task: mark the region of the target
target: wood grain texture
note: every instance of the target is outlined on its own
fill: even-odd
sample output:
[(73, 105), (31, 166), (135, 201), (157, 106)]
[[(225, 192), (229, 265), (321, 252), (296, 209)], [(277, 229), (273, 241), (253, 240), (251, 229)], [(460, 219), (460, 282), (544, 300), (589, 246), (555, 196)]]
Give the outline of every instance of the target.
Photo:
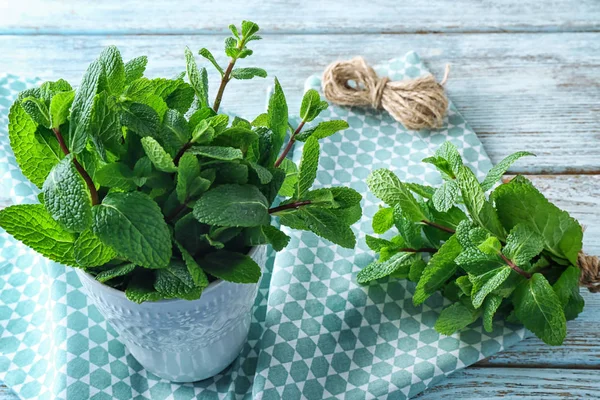
[(395, 1), (378, 0), (364, 1), (279, 0), (256, 1), (230, 0), (225, 4), (217, 0), (175, 2), (167, 0), (151, 1), (133, 0), (65, 0), (61, 1), (35, 0), (3, 1), (0, 6), (0, 33), (45, 34), (171, 34), (224, 33), (228, 24), (250, 19), (256, 22), (268, 33), (405, 33), (438, 32), (574, 31), (599, 30), (600, 26), (597, 16), (600, 11), (600, 4), (595, 0), (549, 0), (541, 2), (516, 0), (487, 0), (483, 1), (457, 0), (450, 2), (441, 0)]
[[(255, 55), (242, 64), (266, 67), (271, 77), (279, 76), (293, 111), (298, 107), (305, 79), (312, 74), (320, 73), (330, 62), (360, 54), (373, 64), (401, 55), (412, 49), (418, 51), (435, 75), (440, 76), (446, 63), (453, 65), (447, 86), (450, 97), (481, 138), (493, 161), (497, 162), (514, 151), (527, 149), (539, 155), (534, 161), (522, 161), (510, 170), (514, 173), (600, 173), (600, 41), (597, 33), (542, 33), (538, 34), (472, 34), (466, 35), (444, 34), (418, 35), (274, 35), (254, 44)], [(88, 64), (110, 43), (120, 47), (126, 59), (143, 53), (149, 56), (149, 75), (168, 75), (184, 70), (183, 49), (187, 44), (193, 49), (207, 47), (217, 53), (222, 46), (223, 36), (216, 35), (200, 36), (0, 36), (0, 52), (3, 56), (3, 71), (52, 79), (62, 77), (77, 83)], [(264, 110), (266, 88), (273, 80), (256, 79), (251, 81), (232, 82), (224, 97), (223, 106), (244, 116), (254, 116)], [(216, 88), (216, 77), (213, 73), (211, 87)]]
[(547, 399), (598, 399), (598, 370), (531, 369), (527, 368), (498, 368), (494, 369), (471, 367), (458, 372), (448, 378), (445, 382), (426, 391), (415, 397), (420, 400), (455, 399), (519, 399), (523, 398), (538, 399), (542, 398)]

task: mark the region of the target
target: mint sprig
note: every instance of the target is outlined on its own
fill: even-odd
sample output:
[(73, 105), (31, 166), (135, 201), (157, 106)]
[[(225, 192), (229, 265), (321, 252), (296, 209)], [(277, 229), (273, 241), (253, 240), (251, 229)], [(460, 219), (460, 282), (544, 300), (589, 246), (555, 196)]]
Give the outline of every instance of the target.
[[(382, 234), (395, 227), (397, 234), (390, 240), (367, 236), (367, 245), (379, 255), (379, 259), (366, 267), (358, 274), (357, 281), (364, 283), (387, 276), (410, 279), (417, 282), (413, 303), (420, 304), (437, 291), (453, 302), (441, 312), (435, 327), (441, 333), (450, 335), (483, 317), (485, 331), (493, 331), (493, 319), (496, 314), (519, 321), (546, 343), (553, 345), (563, 344), (566, 333), (566, 321), (577, 317), (584, 307), (578, 286), (580, 272), (576, 258), (582, 247), (582, 229), (578, 222), (550, 202), (522, 175), (496, 187), (488, 197), (485, 193), (493, 187), (514, 161), (531, 153), (519, 152), (509, 156), (490, 170), (486, 178), (480, 183), (471, 169), (464, 165), (456, 147), (447, 141), (432, 156), (422, 161), (435, 165), (445, 182), (437, 188), (403, 182), (389, 170), (374, 170), (367, 182), (372, 192), (386, 204), (373, 217), (373, 231)], [(408, 269), (403, 261), (414, 256), (413, 264)]]
[[(343, 121), (318, 121), (318, 116), (327, 106), (316, 91), (307, 91), (299, 111), (302, 121), (295, 129), (290, 126), (286, 98), (277, 79), (267, 112), (253, 121), (218, 113), (225, 89), (232, 78), (243, 80), (268, 76), (263, 69), (236, 65), (253, 54), (247, 45), (258, 38), (259, 25), (243, 20), (240, 29), (230, 26), (233, 35), (225, 40), (226, 67), (206, 48), (198, 52), (222, 78), (213, 104), (209, 104), (208, 70), (198, 64), (191, 49), (184, 49), (183, 74), (170, 78), (144, 78), (148, 59), (144, 56), (124, 62), (116, 46), (107, 47), (88, 68), (76, 90), (63, 79), (21, 93), (9, 112), (9, 132), (12, 148), (25, 176), (42, 189), (41, 204), (13, 206), (0, 211), (0, 226), (19, 240), (52, 260), (84, 269), (105, 284), (124, 291), (130, 300), (140, 302), (170, 298), (197, 299), (212, 280), (220, 279), (241, 283), (254, 283), (260, 279), (261, 269), (247, 254), (253, 246), (269, 244), (278, 251), (285, 247), (291, 238), (270, 223), (276, 217), (285, 225), (311, 231), (344, 247), (353, 247), (356, 239), (350, 226), (361, 217), (360, 195), (349, 187), (313, 189), (319, 158), (319, 140), (349, 126)], [(298, 139), (305, 142), (300, 166), (286, 157)]]

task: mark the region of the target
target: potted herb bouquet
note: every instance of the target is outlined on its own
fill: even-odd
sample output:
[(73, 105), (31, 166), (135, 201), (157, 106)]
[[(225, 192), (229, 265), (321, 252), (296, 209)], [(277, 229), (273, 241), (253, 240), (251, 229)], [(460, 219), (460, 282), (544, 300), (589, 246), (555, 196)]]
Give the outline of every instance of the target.
[[(385, 203), (373, 217), (374, 232), (382, 234), (395, 227), (395, 235), (385, 238), (367, 237), (367, 245), (379, 254), (379, 259), (359, 272), (357, 279), (361, 284), (388, 276), (417, 282), (413, 300), (417, 306), (439, 290), (451, 303), (440, 313), (434, 328), (441, 333), (449, 335), (482, 318), (485, 330), (491, 332), (495, 315), (502, 315), (507, 321), (522, 324), (547, 344), (560, 346), (566, 337), (566, 321), (576, 318), (583, 309), (584, 301), (579, 292), (580, 267), (578, 258), (582, 247), (583, 229), (576, 220), (550, 202), (524, 176), (517, 176), (509, 182), (494, 186), (515, 160), (532, 153), (519, 152), (509, 156), (491, 169), (483, 181), (479, 182), (475, 175), (463, 162), (455, 146), (448, 142), (439, 147), (434, 156), (422, 160), (435, 165), (445, 182), (438, 188), (402, 182), (390, 170), (374, 170), (366, 181), (372, 193)], [(493, 189), (489, 197), (485, 193)]]
[[(0, 211), (0, 226), (23, 243), (52, 260), (75, 268), (92, 300), (137, 360), (154, 374), (173, 381), (188, 382), (207, 378), (223, 370), (238, 354), (245, 341), (268, 243), (277, 251), (288, 245), (289, 237), (272, 224), (272, 217), (279, 217), (280, 223), (296, 229), (309, 230), (344, 247), (354, 247), (355, 238), (350, 226), (361, 217), (360, 195), (350, 188), (338, 187), (311, 190), (319, 158), (319, 140), (349, 126), (343, 121), (326, 121), (307, 127), (327, 105), (313, 89), (305, 94), (300, 111), (301, 121), (295, 128), (289, 122), (285, 96), (277, 80), (266, 112), (251, 122), (217, 112), (229, 80), (267, 76), (260, 68), (236, 68), (236, 62), (253, 54), (247, 44), (259, 38), (257, 24), (244, 20), (240, 30), (230, 25), (233, 36), (225, 40), (225, 52), (231, 61), (223, 69), (207, 49), (198, 52), (212, 64), (222, 78), (214, 103), (209, 104), (206, 68), (199, 68), (190, 49), (185, 52), (186, 72), (171, 79), (144, 77), (147, 57), (137, 57), (124, 64), (118, 49), (109, 46), (89, 67), (76, 91), (63, 79), (21, 92), (9, 112), (9, 133), (11, 145), (24, 175), (40, 189), (39, 204), (12, 206)], [(299, 166), (286, 157), (295, 141), (305, 141)]]

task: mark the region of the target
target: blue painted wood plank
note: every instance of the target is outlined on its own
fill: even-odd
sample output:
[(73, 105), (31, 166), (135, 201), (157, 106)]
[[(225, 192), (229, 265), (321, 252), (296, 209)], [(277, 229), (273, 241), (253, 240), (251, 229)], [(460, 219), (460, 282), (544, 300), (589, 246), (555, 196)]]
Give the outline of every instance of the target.
[(218, 0), (173, 2), (168, 0), (148, 1), (140, 0), (126, 1), (114, 0), (94, 1), (66, 0), (50, 2), (46, 0), (6, 1), (0, 4), (0, 34), (200, 34), (225, 33), (228, 25), (246, 19), (252, 19), (261, 25), (265, 32), (278, 34), (287, 33), (407, 33), (440, 32), (515, 32), (599, 31), (600, 27), (600, 4), (595, 0), (579, 0), (575, 7), (571, 0), (534, 1), (510, 0), (493, 1), (493, 3), (467, 0), (456, 0), (451, 3), (441, 0), (423, 0), (406, 2), (385, 0), (357, 1), (350, 3), (340, 0), (267, 0), (259, 2), (249, 2), (242, 0), (230, 0), (225, 5)]
[[(293, 111), (298, 109), (305, 79), (312, 74), (321, 72), (329, 62), (362, 54), (370, 62), (377, 63), (402, 54), (411, 49), (418, 51), (435, 74), (440, 77), (447, 62), (452, 65), (448, 89), (450, 97), (481, 138), (494, 163), (516, 150), (530, 150), (538, 155), (535, 161), (523, 160), (510, 169), (516, 173), (600, 173), (600, 111), (600, 33), (570, 33), (562, 34), (376, 35), (273, 35), (252, 44), (256, 54), (242, 62), (245, 66), (254, 65), (266, 68), (271, 78), (230, 83), (222, 105), (244, 116), (252, 117), (263, 111), (265, 93), (274, 75), (280, 78)], [(88, 64), (109, 44), (118, 44), (127, 59), (144, 53), (149, 55), (149, 75), (171, 75), (184, 70), (183, 49), (187, 44), (193, 49), (207, 47), (219, 54), (223, 36), (0, 36), (0, 53), (3, 57), (2, 70), (31, 76), (36, 75), (51, 79), (62, 77), (77, 82)], [(212, 73), (211, 87), (216, 88), (216, 76)], [(225, 58), (218, 54), (219, 61)]]

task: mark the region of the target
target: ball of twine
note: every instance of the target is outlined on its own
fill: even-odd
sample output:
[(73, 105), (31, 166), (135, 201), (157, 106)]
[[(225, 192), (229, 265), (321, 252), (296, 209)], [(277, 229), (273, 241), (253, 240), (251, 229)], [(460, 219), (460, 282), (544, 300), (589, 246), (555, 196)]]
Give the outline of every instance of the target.
[(600, 260), (597, 256), (593, 256), (587, 255), (582, 252), (580, 252), (578, 256), (578, 264), (580, 268), (581, 272), (580, 279), (580, 286), (588, 288), (589, 292), (596, 293), (600, 292)]
[(447, 64), (444, 79), (439, 84), (431, 74), (411, 80), (393, 81), (386, 77), (379, 78), (372, 67), (368, 65), (362, 57), (357, 57), (347, 61), (341, 61), (333, 63), (325, 70), (322, 82), (323, 90), (326, 98), (333, 103), (348, 106), (371, 107), (377, 109), (385, 109), (396, 120), (404, 125), (408, 129), (413, 130), (441, 128), (447, 110), (448, 102), (443, 86), (448, 78), (449, 68)]

